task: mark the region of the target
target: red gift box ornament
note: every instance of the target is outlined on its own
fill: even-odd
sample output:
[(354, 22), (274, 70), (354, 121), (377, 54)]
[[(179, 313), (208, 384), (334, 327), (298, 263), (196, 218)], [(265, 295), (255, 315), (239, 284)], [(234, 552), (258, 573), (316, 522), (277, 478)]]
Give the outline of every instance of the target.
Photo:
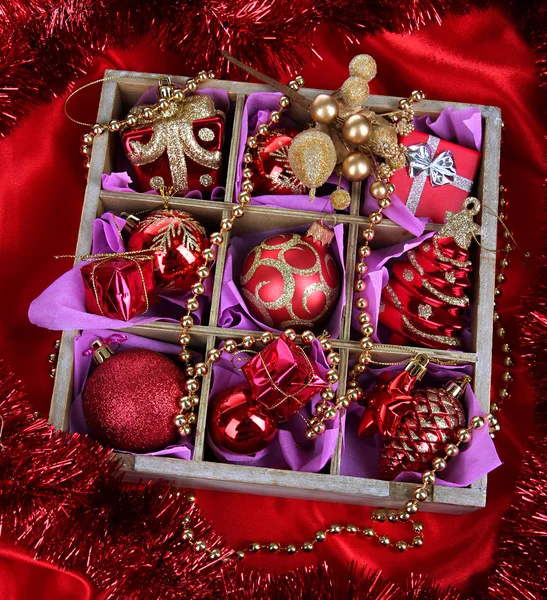
[(254, 401), (261, 405), (276, 416), (279, 421), (285, 421), (289, 419), (312, 398), (317, 394), (329, 386), (318, 371), (318, 365), (308, 357), (302, 348), (283, 333), (279, 338), (267, 346), (244, 365), (242, 369), (250, 385)]
[(393, 174), (391, 181), (395, 186), (397, 194), (411, 212), (417, 216), (429, 217), (433, 222), (442, 223), (446, 210), (457, 210), (472, 188), (481, 158), (481, 153), (421, 132), (414, 132), (400, 140), (406, 147), (407, 169), (402, 169)]
[(111, 258), (104, 257), (82, 265), (81, 271), (85, 292), (86, 310), (90, 313), (96, 314), (110, 318), (127, 321), (136, 316), (146, 313), (149, 308), (157, 304), (159, 300), (157, 293), (154, 274), (153, 256), (125, 257), (115, 256)]
[[(122, 140), (127, 157), (133, 166), (141, 191), (156, 190), (172, 187), (175, 194), (181, 195), (190, 190), (211, 191), (217, 183), (222, 159), (221, 151), (224, 129), (224, 118), (222, 112), (216, 110), (212, 99), (203, 93), (185, 98), (182, 102), (172, 102), (166, 110), (155, 112), (149, 126), (125, 131), (122, 135)], [(149, 105), (140, 105), (130, 110), (130, 115), (140, 116)], [(175, 88), (171, 85), (160, 85), (160, 92), (170, 95)]]

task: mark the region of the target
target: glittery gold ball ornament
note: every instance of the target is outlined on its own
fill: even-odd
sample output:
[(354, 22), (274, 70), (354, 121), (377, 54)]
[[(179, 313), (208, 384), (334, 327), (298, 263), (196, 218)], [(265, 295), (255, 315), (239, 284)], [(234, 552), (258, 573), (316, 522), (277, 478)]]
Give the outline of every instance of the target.
[(344, 139), (351, 144), (358, 145), (364, 143), (370, 138), (372, 131), (372, 126), (368, 118), (361, 114), (355, 114), (349, 116), (345, 121), (342, 130), (342, 135)]
[(333, 123), (338, 116), (339, 112), (338, 104), (335, 98), (327, 94), (318, 94), (312, 101), (309, 108), (310, 116), (316, 123), (327, 124)]
[(396, 154), (398, 149), (397, 145), (398, 143), (397, 132), (391, 125), (386, 123), (386, 124), (374, 128), (370, 137), (369, 146), (373, 153), (383, 158), (387, 158)]
[(346, 156), (342, 164), (342, 170), (345, 177), (351, 181), (361, 181), (367, 178), (371, 172), (372, 168), (370, 160), (365, 155), (360, 152), (352, 152)]
[(350, 205), (351, 197), (347, 190), (341, 189), (337, 189), (332, 193), (330, 197), (330, 201), (332, 206), (335, 210), (344, 210)]
[(310, 188), (310, 199), (314, 198), (316, 188), (324, 184), (332, 173), (336, 165), (336, 152), (330, 136), (314, 129), (299, 133), (293, 140), (288, 152), (289, 163), (294, 174), (304, 185)]
[(359, 108), (364, 106), (369, 96), (369, 87), (367, 82), (363, 79), (359, 77), (350, 77), (342, 83), (341, 91), (342, 97), (345, 103), (351, 107)]
[(349, 71), (351, 76), (362, 78), (367, 82), (373, 79), (377, 73), (377, 67), (376, 62), (369, 54), (361, 54), (354, 57), (349, 64)]

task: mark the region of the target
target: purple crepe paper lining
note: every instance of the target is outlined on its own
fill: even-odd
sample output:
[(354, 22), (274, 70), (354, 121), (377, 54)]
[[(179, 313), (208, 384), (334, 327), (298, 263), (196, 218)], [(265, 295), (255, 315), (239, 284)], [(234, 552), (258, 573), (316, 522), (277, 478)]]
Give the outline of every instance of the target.
[[(437, 476), (436, 483), (440, 485), (464, 488), (501, 465), (501, 462), (487, 428), (473, 431), (472, 441), (464, 445), (457, 456), (449, 461), (445, 470)], [(359, 438), (357, 433), (360, 420), (365, 408), (354, 402), (349, 408), (346, 416), (341, 464), (341, 475), (379, 479), (379, 457), (381, 442), (381, 434), (365, 438)], [(472, 372), (471, 366), (467, 365), (458, 367), (437, 365), (429, 363), (427, 374), (417, 387), (438, 386), (449, 380)], [(468, 386), (462, 400), (467, 418), (467, 425), (470, 426), (471, 418), (477, 415), (485, 416), (478, 403), (471, 386)], [(403, 370), (401, 364), (379, 369), (369, 369), (359, 380), (366, 392), (370, 391), (377, 377), (385, 371), (395, 374)], [(403, 472), (393, 480), (416, 483), (421, 482), (421, 474), (416, 472)]]
[[(92, 342), (97, 338), (106, 339), (113, 331), (98, 329), (82, 331), (74, 340), (74, 379), (73, 388), (74, 400), (70, 408), (69, 421), (69, 431), (88, 435), (93, 439), (93, 435), (87, 424), (83, 412), (82, 397), (82, 392), (93, 364), (93, 359), (90, 354), (84, 355), (84, 351), (88, 350)], [(176, 356), (180, 350), (178, 346), (126, 333), (127, 340), (120, 345), (118, 352), (137, 348), (150, 350), (164, 354)], [(147, 453), (135, 453), (123, 451), (124, 454), (151, 456), (163, 456), (191, 460), (193, 454), (194, 446), (192, 436), (192, 441), (182, 437), (178, 443), (158, 451)]]
[[(392, 260), (400, 258), (410, 250), (416, 247), (429, 238), (433, 236), (435, 232), (429, 232), (420, 236), (392, 246), (382, 248), (377, 250), (373, 250), (367, 262), (369, 268), (364, 280), (366, 284), (365, 292), (359, 293), (353, 292), (352, 329), (359, 333), (361, 328), (358, 319), (359, 310), (355, 308), (355, 301), (357, 297), (362, 296), (367, 300), (368, 304), (367, 312), (371, 315), (371, 321), (375, 329), (372, 340), (377, 343), (387, 343), (392, 332), (388, 327), (378, 322), (382, 289), (386, 286), (389, 280), (389, 269), (385, 264)], [(470, 311), (466, 311), (463, 317), (465, 326), (460, 336), (463, 350), (468, 351), (472, 346), (471, 323)]]
[[(296, 413), (288, 422), (281, 425), (276, 436), (269, 443), (266, 448), (252, 455), (240, 455), (225, 450), (216, 445), (208, 432), (207, 436), (208, 444), (218, 460), (240, 465), (282, 469), (309, 472), (320, 472), (332, 457), (336, 448), (341, 420), (339, 416), (334, 420), (326, 423), (326, 432), (313, 441), (308, 440), (305, 436), (306, 422)], [(245, 374), (233, 367), (228, 356), (224, 352), (222, 358), (213, 366), (211, 387), (209, 395), (209, 417), (211, 413), (214, 399), (226, 390), (238, 386), (249, 387)], [(323, 379), (328, 368), (324, 353), (318, 341), (314, 340), (311, 346), (310, 358), (318, 363), (318, 369)], [(319, 393), (299, 411), (306, 419), (310, 418), (317, 403), (322, 401)]]
[[(129, 185), (134, 182), (130, 175), (132, 172), (132, 165), (124, 155), (116, 157), (116, 166), (119, 171), (110, 174), (102, 173), (102, 189), (106, 191), (128, 193), (138, 192)], [(230, 103), (229, 97), (226, 91), (213, 88), (206, 88), (195, 93), (198, 94), (205, 94), (212, 98), (216, 108), (226, 113), (229, 107)], [(134, 106), (139, 106), (143, 104), (153, 104), (156, 100), (156, 87), (154, 86), (146, 91), (137, 102)], [(217, 186), (211, 191), (211, 200), (218, 201), (223, 201), (225, 196), (225, 187)], [(202, 193), (198, 190), (190, 190), (183, 198), (203, 199)], [(158, 191), (150, 190), (143, 193), (157, 195)]]
[[(250, 130), (253, 135), (257, 132), (259, 125), (269, 123), (270, 112), (279, 110), (279, 97), (283, 94), (276, 92), (255, 92), (248, 97), (243, 111), (240, 138), (235, 188), (235, 197), (237, 198), (241, 187), (242, 175), (242, 163), (246, 142)], [(331, 187), (326, 196), (317, 195), (314, 201), (310, 202), (308, 195), (297, 194), (293, 195), (270, 195), (252, 196), (250, 204), (256, 206), (267, 206), (297, 210), (331, 213), (335, 212), (330, 202), (330, 192), (335, 190), (338, 183), (338, 176), (334, 173), (327, 181), (325, 185)], [(299, 125), (283, 114), (276, 128), (291, 129), (302, 129)], [(341, 182), (342, 189), (349, 190), (349, 184), (344, 177)]]
[[(72, 330), (98, 328), (119, 329), (156, 321), (177, 322), (186, 312), (184, 304), (191, 292), (187, 292), (176, 296), (160, 294), (160, 303), (149, 309), (145, 315), (136, 316), (128, 321), (124, 321), (86, 312), (84, 285), (80, 270), (83, 263), (80, 263), (56, 280), (32, 302), (29, 308), (29, 319), (33, 324), (53, 330)], [(121, 232), (125, 223), (124, 219), (108, 211), (94, 221), (92, 252), (104, 254), (126, 251), (114, 222), (115, 219)], [(205, 292), (199, 299), (199, 309), (192, 314), (197, 325), (202, 324), (204, 317), (207, 313), (213, 288), (213, 277), (209, 276), (204, 282)]]
[[(439, 138), (481, 152), (482, 142), (482, 124), (481, 111), (476, 107), (470, 107), (460, 110), (456, 110), (449, 106), (444, 109), (435, 120), (427, 115), (416, 118), (413, 122), (417, 131), (433, 135)], [(421, 235), (429, 219), (425, 217), (417, 217), (411, 213), (395, 192), (390, 196), (392, 203), (384, 212), (385, 216), (415, 235)], [(377, 209), (377, 200), (371, 196), (369, 189), (375, 178), (370, 177), (364, 184), (365, 196), (361, 209), (361, 213), (364, 217)]]
[[(283, 233), (297, 233), (302, 234), (307, 231), (308, 226), (302, 226), (292, 229), (275, 230), (232, 237), (226, 258), (221, 291), (220, 308), (218, 322), (218, 327), (260, 331), (266, 330), (278, 333), (282, 331), (266, 325), (252, 316), (240, 291), (240, 271), (246, 257), (250, 251), (264, 240), (272, 236)], [(345, 281), (344, 238), (343, 224), (339, 224), (333, 229), (335, 237), (331, 245), (332, 254), (341, 273), (340, 282), (340, 295), (334, 310), (324, 323), (317, 326), (322, 328), (327, 328), (332, 338), (338, 338), (340, 331), (342, 312), (346, 302)]]

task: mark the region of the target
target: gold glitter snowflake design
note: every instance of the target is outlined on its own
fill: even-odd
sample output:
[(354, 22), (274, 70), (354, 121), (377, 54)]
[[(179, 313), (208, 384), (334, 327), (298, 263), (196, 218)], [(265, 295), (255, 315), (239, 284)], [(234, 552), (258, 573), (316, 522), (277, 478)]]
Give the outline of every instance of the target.
[(270, 153), (270, 155), (276, 163), (280, 164), (283, 168), (281, 172), (277, 172), (272, 175), (267, 175), (268, 179), (273, 182), (272, 187), (275, 190), (290, 188), (292, 194), (303, 194), (307, 192), (307, 188), (294, 174), (289, 164), (288, 151), (289, 147), (280, 144), (276, 150)]
[[(171, 212), (158, 211), (150, 216), (143, 222), (143, 228), (151, 224), (160, 224), (157, 235), (153, 239), (151, 249), (160, 250), (167, 252), (175, 238), (181, 238), (181, 245), (193, 251), (200, 251), (201, 247), (194, 233), (194, 228), (199, 230), (203, 235), (207, 235), (205, 229), (196, 221), (192, 221), (192, 227), (189, 226), (187, 218), (182, 218)], [(162, 228), (161, 223), (165, 223)]]

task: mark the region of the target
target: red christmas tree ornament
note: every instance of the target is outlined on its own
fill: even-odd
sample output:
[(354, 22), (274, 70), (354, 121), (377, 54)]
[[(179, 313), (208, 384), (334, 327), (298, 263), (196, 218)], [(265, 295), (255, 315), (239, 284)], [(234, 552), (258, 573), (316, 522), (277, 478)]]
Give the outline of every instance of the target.
[(205, 228), (189, 214), (178, 210), (166, 208), (152, 212), (135, 227), (130, 235), (127, 245), (128, 251), (139, 251), (154, 250), (154, 264), (156, 277), (160, 290), (164, 293), (177, 293), (189, 291), (192, 285), (198, 281), (197, 270), (206, 263), (201, 252), (211, 246)]
[(113, 257), (87, 263), (80, 267), (85, 290), (86, 308), (88, 312), (119, 320), (127, 321), (136, 316), (146, 313), (149, 308), (157, 304), (159, 300), (157, 293), (152, 256), (144, 257)]
[(261, 144), (253, 152), (254, 158), (251, 167), (253, 171), (254, 195), (274, 194), (284, 195), (293, 194), (307, 194), (308, 189), (295, 175), (289, 163), (288, 152), (294, 138), (299, 132), (298, 130), (282, 129), (268, 132), (262, 139)]
[(134, 452), (150, 452), (158, 450), (176, 442), (178, 435), (174, 420), (179, 411), (178, 402), (185, 393), (185, 376), (171, 360), (161, 354), (143, 349), (131, 349), (114, 354), (112, 348), (100, 340), (95, 340), (92, 345), (94, 359), (98, 366), (88, 378), (83, 391), (83, 409), (86, 421), (98, 441), (115, 449)]
[(243, 264), (240, 279), (242, 293), (252, 314), (268, 326), (282, 330), (289, 327), (301, 330), (312, 327), (327, 318), (335, 306), (340, 290), (340, 273), (329, 247), (335, 232), (316, 221), (304, 236), (294, 233), (282, 233), (270, 237), (250, 251)]
[(242, 369), (251, 387), (253, 399), (273, 414), (279, 422), (288, 420), (313, 397), (329, 386), (322, 377), (316, 363), (307, 356), (303, 349), (283, 334), (277, 339), (268, 345), (244, 365)]
[(464, 292), (470, 285), (469, 277), (472, 267), (468, 251), (472, 238), (480, 232), (480, 226), (472, 221), (480, 209), (480, 202), (474, 198), (469, 198), (464, 201), (462, 210), (455, 214), (450, 211), (446, 212), (446, 224), (430, 239), (423, 242), (416, 248), (407, 252), (404, 259), (393, 264), (390, 279), (382, 292), (379, 321), (390, 328), (393, 333), (390, 339), (391, 344), (414, 343), (423, 346), (441, 349), (458, 349), (461, 345), (460, 334), (464, 326), (463, 311), (470, 303)]
[(237, 387), (226, 391), (215, 399), (209, 426), (210, 435), (217, 446), (234, 453), (247, 455), (256, 453), (265, 448), (277, 433), (276, 420), (271, 414), (253, 400), (251, 393), (247, 388)]
[(403, 417), (394, 433), (383, 437), (380, 455), (380, 472), (383, 479), (391, 480), (404, 471), (422, 471), (429, 468), (435, 457), (444, 456), (446, 444), (458, 442), (458, 430), (466, 425), (465, 412), (460, 400), (471, 378), (464, 377), (458, 380), (447, 382), (443, 388), (428, 387), (416, 390), (412, 396), (414, 408)]
[[(175, 195), (183, 195), (190, 190), (209, 192), (218, 184), (222, 157), (222, 148), (224, 129), (224, 113), (216, 110), (212, 99), (203, 93), (185, 98), (182, 102), (172, 102), (166, 110), (155, 112), (149, 126), (127, 130), (122, 135), (122, 141), (126, 154), (134, 169), (136, 177), (142, 192), (172, 187)], [(170, 98), (175, 90), (174, 86), (169, 83), (158, 86), (158, 98)], [(129, 115), (140, 115), (150, 106), (140, 105), (131, 110)]]

